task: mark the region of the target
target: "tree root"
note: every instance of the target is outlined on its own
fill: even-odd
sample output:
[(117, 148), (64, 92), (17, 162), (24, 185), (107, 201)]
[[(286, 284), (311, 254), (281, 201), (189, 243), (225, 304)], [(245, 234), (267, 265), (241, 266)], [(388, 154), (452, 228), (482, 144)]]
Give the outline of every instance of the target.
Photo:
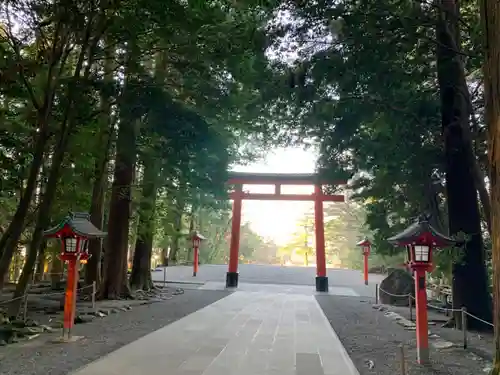
[(131, 285), (132, 291), (135, 292), (139, 291), (148, 292), (156, 290), (159, 290), (154, 284), (151, 278), (152, 277), (144, 277), (140, 282), (135, 285)]
[(102, 300), (117, 300), (130, 299), (134, 300), (135, 298), (128, 282), (126, 282), (121, 286), (120, 290), (121, 289), (118, 293), (115, 292), (111, 293), (104, 288), (100, 288), (99, 292), (97, 296), (97, 299)]
[(125, 299), (130, 299), (134, 300), (136, 299), (128, 282), (124, 284), (122, 287), (122, 298)]

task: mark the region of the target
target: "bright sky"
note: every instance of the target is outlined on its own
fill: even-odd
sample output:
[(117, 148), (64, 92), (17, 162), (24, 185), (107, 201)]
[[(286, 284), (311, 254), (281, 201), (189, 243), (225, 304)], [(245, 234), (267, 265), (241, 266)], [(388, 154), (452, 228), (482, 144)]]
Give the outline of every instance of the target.
[[(296, 230), (296, 224), (303, 216), (307, 212), (313, 209), (313, 202), (265, 201), (243, 201), (243, 209), (242, 222), (249, 222), (253, 230), (262, 236), (271, 239), (278, 244), (286, 244)], [(235, 166), (233, 170), (241, 172), (280, 173), (314, 173), (317, 156), (314, 150), (304, 150), (300, 148), (279, 148), (269, 153), (263, 161), (246, 166)], [(295, 193), (312, 193), (313, 186), (282, 186), (282, 192), (286, 194)], [(244, 189), (252, 192), (269, 193), (274, 192), (274, 186), (246, 185)]]

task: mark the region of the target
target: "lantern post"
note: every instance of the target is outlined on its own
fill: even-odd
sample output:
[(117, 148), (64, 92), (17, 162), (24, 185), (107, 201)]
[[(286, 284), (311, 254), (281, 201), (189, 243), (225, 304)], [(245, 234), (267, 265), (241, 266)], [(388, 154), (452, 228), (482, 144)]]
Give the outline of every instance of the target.
[(429, 355), (428, 332), (427, 302), (426, 281), (426, 272), (432, 270), (432, 252), (434, 248), (451, 246), (456, 243), (453, 239), (441, 234), (430, 225), (426, 216), (421, 216), (415, 223), (411, 225), (402, 232), (388, 239), (389, 242), (397, 246), (405, 246), (409, 256), (409, 264), (414, 273), (415, 287), (416, 313), (416, 331), (417, 353), (417, 360), (419, 364), (428, 364), (430, 360)]
[(361, 247), (361, 248), (363, 252), (364, 261), (363, 265), (364, 275), (364, 281), (365, 285), (368, 285), (368, 258), (370, 254), (371, 250), (371, 243), (366, 237), (365, 239), (357, 243), (357, 246)]
[(60, 240), (62, 249), (59, 258), (67, 263), (67, 277), (65, 294), (63, 330), (62, 341), (74, 341), (75, 337), (72, 336), (72, 330), (74, 323), (76, 308), (77, 289), (79, 278), (79, 267), (80, 261), (85, 261), (89, 259), (88, 246), (89, 239), (95, 239), (104, 237), (106, 233), (99, 230), (90, 222), (90, 217), (88, 213), (70, 213), (59, 225), (44, 232), (44, 236), (50, 238), (56, 238)]
[(193, 277), (196, 277), (198, 272), (199, 266), (199, 247), (202, 241), (206, 239), (205, 237), (196, 231), (194, 231), (191, 236), (193, 249)]

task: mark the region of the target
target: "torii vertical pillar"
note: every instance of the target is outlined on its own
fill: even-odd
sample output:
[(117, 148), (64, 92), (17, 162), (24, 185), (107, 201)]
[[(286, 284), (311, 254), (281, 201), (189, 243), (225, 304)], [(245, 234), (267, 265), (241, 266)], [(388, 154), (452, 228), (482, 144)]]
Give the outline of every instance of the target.
[(233, 201), (231, 234), (230, 245), (230, 249), (228, 271), (226, 277), (226, 288), (234, 288), (238, 286), (238, 264), (239, 252), (240, 232), (241, 222), (242, 200), (242, 185), (235, 185), (235, 192)]
[(326, 274), (325, 242), (324, 233), (324, 224), (323, 201), (323, 196), (322, 185), (315, 185), (314, 203), (315, 223), (316, 256), (317, 271), (316, 282), (316, 291), (321, 292), (328, 292), (328, 278)]

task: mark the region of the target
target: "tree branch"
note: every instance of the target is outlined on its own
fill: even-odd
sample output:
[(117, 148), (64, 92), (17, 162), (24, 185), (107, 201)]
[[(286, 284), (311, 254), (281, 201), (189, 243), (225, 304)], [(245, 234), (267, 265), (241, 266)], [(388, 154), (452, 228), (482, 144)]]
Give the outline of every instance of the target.
[(24, 60), (21, 55), (20, 48), (17, 42), (16, 38), (13, 34), (12, 29), (12, 22), (9, 7), (9, 5), (5, 5), (6, 9), (7, 27), (3, 29), (6, 31), (6, 40), (13, 50), (16, 56), (18, 72), (22, 82), (27, 91), (31, 101), (36, 110), (40, 110), (41, 106), (35, 96), (33, 88), (29, 82), (24, 72), (23, 66), (20, 61)]

